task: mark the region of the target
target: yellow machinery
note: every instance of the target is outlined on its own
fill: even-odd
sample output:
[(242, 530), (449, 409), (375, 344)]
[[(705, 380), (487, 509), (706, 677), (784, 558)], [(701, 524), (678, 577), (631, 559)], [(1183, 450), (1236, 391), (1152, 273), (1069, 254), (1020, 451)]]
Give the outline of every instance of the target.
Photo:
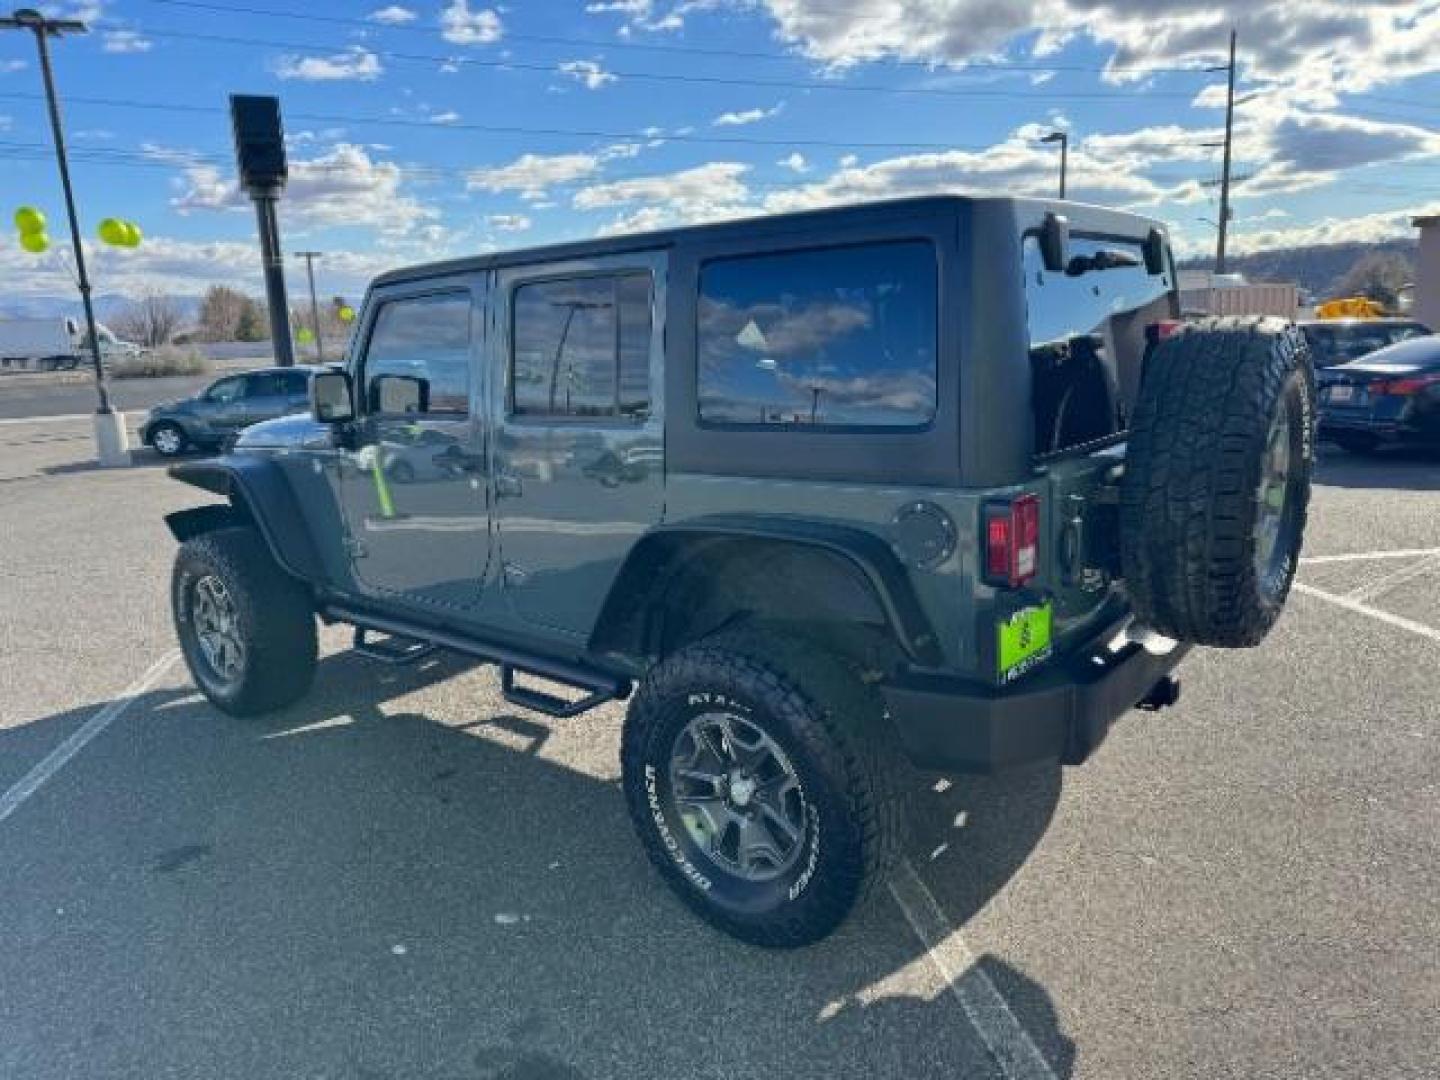
[(1351, 297), (1326, 301), (1316, 307), (1316, 316), (1321, 320), (1340, 319), (1374, 319), (1384, 317), (1386, 313), (1382, 305), (1375, 301), (1361, 297)]

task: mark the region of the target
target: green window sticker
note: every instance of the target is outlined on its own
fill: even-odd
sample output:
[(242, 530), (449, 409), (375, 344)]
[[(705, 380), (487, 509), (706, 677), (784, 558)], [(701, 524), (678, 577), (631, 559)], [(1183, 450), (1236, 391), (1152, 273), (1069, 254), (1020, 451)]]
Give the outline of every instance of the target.
[(1019, 677), (1047, 658), (1051, 654), (1053, 610), (1051, 602), (1042, 605), (1023, 608), (997, 624), (998, 640), (998, 662), (1000, 682), (1007, 683)]

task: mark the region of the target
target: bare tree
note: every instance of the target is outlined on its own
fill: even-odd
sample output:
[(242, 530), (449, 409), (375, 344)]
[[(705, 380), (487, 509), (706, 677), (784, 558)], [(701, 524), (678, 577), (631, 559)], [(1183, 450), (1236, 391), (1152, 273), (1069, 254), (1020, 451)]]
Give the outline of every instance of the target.
[(121, 337), (147, 347), (154, 347), (168, 343), (183, 320), (183, 311), (174, 299), (156, 290), (147, 290), (140, 299), (115, 319), (115, 328)]
[(1340, 294), (1346, 296), (1361, 296), (1375, 301), (1393, 311), (1397, 307), (1400, 292), (1404, 285), (1415, 280), (1415, 271), (1408, 259), (1396, 252), (1372, 252), (1359, 258), (1340, 282)]
[(240, 291), (224, 285), (212, 285), (207, 290), (202, 300), (199, 312), (200, 329), (203, 340), (214, 342), (238, 340), (240, 326), (248, 305), (254, 304), (253, 300)]

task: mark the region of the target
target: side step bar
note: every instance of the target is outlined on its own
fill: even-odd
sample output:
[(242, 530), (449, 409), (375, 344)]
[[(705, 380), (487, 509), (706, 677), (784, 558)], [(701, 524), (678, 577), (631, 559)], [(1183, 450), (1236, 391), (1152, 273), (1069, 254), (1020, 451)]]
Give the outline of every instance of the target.
[[(529, 653), (504, 644), (478, 639), (440, 628), (408, 623), (384, 616), (337, 606), (326, 606), (321, 613), (325, 618), (354, 625), (356, 648), (362, 655), (393, 664), (409, 663), (442, 648), (500, 665), (503, 697), (512, 704), (559, 718), (570, 718), (610, 701), (626, 699), (631, 691), (631, 679), (583, 663)], [(586, 695), (573, 702), (535, 688), (520, 686), (514, 680), (517, 671), (582, 691)], [(381, 643), (367, 642), (366, 632), (379, 632), (396, 640)]]

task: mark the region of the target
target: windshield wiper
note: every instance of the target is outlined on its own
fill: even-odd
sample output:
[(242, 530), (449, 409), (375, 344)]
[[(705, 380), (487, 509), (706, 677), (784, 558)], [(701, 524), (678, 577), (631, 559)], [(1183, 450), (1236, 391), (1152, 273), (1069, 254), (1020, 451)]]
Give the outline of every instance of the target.
[(1139, 258), (1124, 251), (1109, 249), (1101, 249), (1090, 255), (1076, 255), (1067, 264), (1065, 274), (1071, 277), (1078, 277), (1090, 272), (1114, 269), (1139, 267), (1142, 263)]

